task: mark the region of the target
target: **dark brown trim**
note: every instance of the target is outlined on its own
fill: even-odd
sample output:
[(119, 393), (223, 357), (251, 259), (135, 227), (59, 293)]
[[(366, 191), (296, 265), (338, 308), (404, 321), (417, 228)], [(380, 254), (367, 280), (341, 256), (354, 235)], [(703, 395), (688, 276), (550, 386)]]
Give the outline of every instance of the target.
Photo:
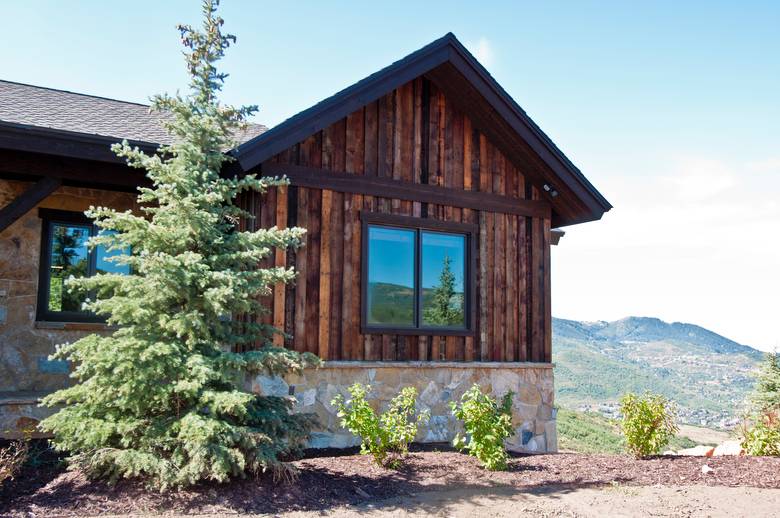
[(566, 233), (562, 230), (556, 229), (552, 229), (551, 232), (551, 245), (557, 245), (559, 244), (560, 240), (565, 234)]
[(0, 233), (7, 228), (32, 209), (57, 189), (62, 184), (58, 178), (44, 177), (27, 189), (8, 204), (0, 210)]
[(34, 181), (42, 177), (49, 177), (61, 179), (63, 185), (84, 187), (124, 192), (136, 192), (139, 186), (149, 186), (150, 183), (143, 170), (131, 168), (122, 164), (79, 159), (69, 157), (41, 154), (30, 152), (0, 149), (0, 178), (25, 181)]
[(496, 194), (405, 182), (386, 177), (368, 177), (341, 172), (335, 172), (311, 167), (266, 163), (262, 167), (262, 174), (269, 176), (287, 176), (293, 185), (302, 187), (324, 189), (342, 192), (444, 205), (493, 212), (497, 212), (537, 218), (551, 218), (551, 205), (545, 201), (524, 200)]
[[(476, 224), (443, 221), (424, 218), (361, 211), (361, 288), (360, 328), (362, 334), (374, 334), (416, 336), (476, 336), (476, 244), (479, 228)], [(416, 232), (415, 241), (414, 290), (415, 294), (414, 305), (415, 325), (411, 327), (400, 327), (368, 325), (368, 225), (395, 227)], [(427, 327), (421, 325), (420, 313), (422, 304), (421, 275), (421, 232), (426, 230), (462, 234), (466, 236), (466, 270), (464, 284), (465, 292), (464, 305), (465, 328)]]
[[(102, 136), (0, 121), (0, 148), (21, 151), (114, 163), (125, 163), (125, 159), (118, 156), (111, 151), (111, 145), (123, 141), (121, 137)], [(159, 145), (141, 141), (129, 140), (130, 145), (138, 147), (146, 153), (155, 153)]]

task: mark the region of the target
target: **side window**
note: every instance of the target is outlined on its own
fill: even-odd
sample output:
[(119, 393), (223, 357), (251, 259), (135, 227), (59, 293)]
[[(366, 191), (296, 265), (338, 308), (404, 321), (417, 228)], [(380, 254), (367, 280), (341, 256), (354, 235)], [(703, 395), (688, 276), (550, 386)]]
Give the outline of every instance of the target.
[(48, 321), (101, 321), (99, 317), (83, 310), (82, 304), (88, 295), (71, 293), (63, 287), (65, 282), (70, 277), (86, 277), (101, 273), (129, 273), (129, 266), (106, 261), (112, 256), (121, 255), (121, 251), (108, 251), (102, 246), (90, 250), (87, 245), (89, 238), (97, 234), (99, 229), (80, 213), (40, 209), (39, 213), (42, 219), (42, 236), (37, 315), (37, 320)]
[(472, 304), (473, 282), (471, 261), (475, 230), (468, 224), (450, 223), (408, 217), (363, 213), (365, 245), (362, 258), (363, 278), (363, 330), (368, 333), (409, 334), (470, 334), (474, 327), (469, 311)]

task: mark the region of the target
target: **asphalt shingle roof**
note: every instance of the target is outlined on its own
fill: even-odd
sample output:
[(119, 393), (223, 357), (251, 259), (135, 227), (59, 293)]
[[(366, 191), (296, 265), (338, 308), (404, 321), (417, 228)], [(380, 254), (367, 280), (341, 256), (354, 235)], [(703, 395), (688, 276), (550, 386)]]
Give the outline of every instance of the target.
[[(148, 105), (117, 100), (36, 86), (0, 80), (0, 121), (94, 135), (140, 141), (155, 144), (169, 144), (172, 140), (161, 123), (167, 115), (157, 112), (150, 112)], [(264, 125), (250, 124), (238, 137), (239, 144), (248, 141), (267, 130)]]

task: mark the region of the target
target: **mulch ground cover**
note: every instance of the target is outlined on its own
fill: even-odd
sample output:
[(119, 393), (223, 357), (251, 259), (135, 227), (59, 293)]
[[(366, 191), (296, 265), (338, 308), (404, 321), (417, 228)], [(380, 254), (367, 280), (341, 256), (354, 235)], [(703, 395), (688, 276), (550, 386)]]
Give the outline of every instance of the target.
[[(113, 486), (87, 480), (82, 474), (66, 471), (61, 463), (41, 461), (29, 466), (12, 481), (6, 481), (0, 488), (0, 516), (37, 517), (140, 513), (272, 513), (296, 510), (319, 510), (442, 489), (492, 487), (516, 487), (519, 491), (544, 492), (550, 488), (573, 488), (609, 485), (708, 485), (780, 488), (780, 458), (750, 457), (657, 457), (646, 460), (636, 460), (628, 456), (608, 455), (562, 454), (515, 456), (507, 472), (490, 472), (481, 468), (476, 460), (463, 453), (427, 449), (412, 452), (400, 470), (384, 469), (373, 464), (370, 457), (355, 454), (335, 455), (331, 452), (292, 462), (299, 472), (295, 482), (275, 482), (269, 477), (240, 480), (225, 484), (204, 484), (187, 490), (162, 494), (133, 481), (123, 481)], [(705, 464), (713, 470), (705, 474), (702, 469)]]

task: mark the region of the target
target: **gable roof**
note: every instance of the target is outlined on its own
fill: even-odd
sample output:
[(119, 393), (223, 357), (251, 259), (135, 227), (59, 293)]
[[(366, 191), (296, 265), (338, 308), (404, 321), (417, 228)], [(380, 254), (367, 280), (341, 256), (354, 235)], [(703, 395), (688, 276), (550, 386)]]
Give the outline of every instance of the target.
[[(105, 153), (88, 158), (98, 159), (103, 155), (110, 159), (112, 154), (107, 145), (125, 139), (136, 145), (146, 148), (153, 149), (162, 144), (170, 144), (173, 140), (162, 123), (171, 116), (164, 113), (151, 111), (147, 105), (20, 83), (0, 80), (0, 127), (8, 133), (18, 133), (16, 140), (37, 136), (47, 139), (47, 143), (52, 144), (51, 140), (66, 140), (73, 146), (77, 142), (99, 146)], [(236, 138), (240, 142), (252, 139), (268, 129), (264, 125), (251, 124)], [(59, 148), (55, 145), (49, 148), (56, 155)], [(73, 153), (79, 153), (78, 149), (73, 149)]]
[(579, 170), (457, 39), (451, 32), (443, 37), (294, 116), (256, 137), (238, 146), (233, 152), (244, 171), (248, 171), (282, 151), (417, 77), (424, 76), (438, 85), (459, 109), (471, 117), (476, 127), (493, 141), (545, 195), (553, 207), (553, 225), (562, 226), (600, 219), (612, 206)]

